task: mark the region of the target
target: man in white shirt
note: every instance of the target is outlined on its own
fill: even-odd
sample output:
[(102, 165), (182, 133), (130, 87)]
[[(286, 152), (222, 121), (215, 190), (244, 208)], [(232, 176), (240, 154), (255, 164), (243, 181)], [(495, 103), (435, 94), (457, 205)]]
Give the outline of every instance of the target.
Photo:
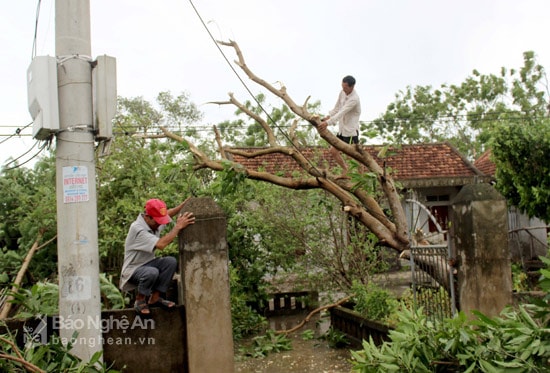
[[(358, 144), (359, 140), (359, 121), (361, 110), (360, 97), (354, 89), (356, 81), (354, 77), (348, 75), (343, 78), (342, 83), (342, 90), (339, 95), (336, 104), (327, 117), (323, 118), (318, 128), (321, 132), (326, 129), (328, 125), (339, 124), (339, 129), (336, 137), (349, 144)], [(330, 151), (335, 160), (343, 170), (343, 174), (346, 175), (348, 168), (337, 148), (331, 147)]]

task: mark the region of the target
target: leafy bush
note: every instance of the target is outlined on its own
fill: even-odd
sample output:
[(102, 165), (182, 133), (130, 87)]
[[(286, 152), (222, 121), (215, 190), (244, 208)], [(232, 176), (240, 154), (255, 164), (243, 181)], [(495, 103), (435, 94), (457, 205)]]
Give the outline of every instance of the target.
[[(9, 291), (8, 294), (14, 297), (12, 302), (19, 307), (13, 317), (20, 318), (27, 318), (34, 317), (38, 315), (46, 315), (50, 316), (58, 313), (59, 291), (58, 284), (49, 282), (38, 282), (29, 289), (20, 287), (16, 292)], [(101, 273), (100, 276), (100, 288), (102, 299), (102, 309), (122, 309), (129, 301), (112, 282), (112, 277)]]
[(366, 286), (358, 282), (354, 282), (352, 289), (353, 294), (352, 301), (355, 303), (353, 309), (366, 318), (372, 320), (384, 321), (397, 309), (397, 301), (394, 295), (390, 292), (381, 288), (376, 285), (371, 283)]
[(112, 276), (108, 276), (104, 273), (100, 273), (99, 277), (100, 279), (100, 288), (102, 296), (102, 309), (124, 309), (129, 302), (129, 297), (125, 297), (117, 286), (113, 282)]
[(304, 331), (303, 331), (301, 335), (303, 340), (305, 341), (312, 340), (315, 338), (315, 333), (312, 329), (308, 329)]
[(349, 346), (350, 342), (346, 334), (332, 327), (331, 326), (321, 338), (326, 340), (331, 348), (343, 348)]
[(232, 327), (233, 333), (233, 338), (237, 340), (260, 331), (265, 327), (267, 323), (266, 319), (250, 307), (247, 303), (248, 296), (243, 291), (239, 284), (239, 277), (235, 269), (231, 265), (230, 267), (231, 306)]
[(19, 318), (27, 318), (34, 317), (38, 315), (46, 315), (50, 316), (58, 313), (58, 301), (59, 293), (57, 284), (46, 282), (38, 282), (31, 287), (30, 289), (20, 288), (15, 292), (7, 292), (14, 298), (12, 302), (19, 306), (17, 312), (14, 317)]
[(276, 352), (287, 351), (292, 350), (292, 346), (291, 341), (285, 334), (276, 334), (274, 330), (268, 329), (265, 334), (258, 336), (254, 337), (252, 341), (252, 346), (248, 348), (242, 348), (241, 352), (248, 356), (256, 358), (259, 357), (264, 357), (271, 353)]
[(529, 290), (528, 277), (526, 273), (520, 265), (516, 264), (512, 264), (511, 271), (512, 269), (512, 274), (513, 290), (517, 292), (520, 292)]
[[(488, 317), (477, 311), (473, 312), (474, 319), (468, 319), (462, 311), (453, 318), (442, 321), (430, 321), (421, 309), (414, 311), (404, 310), (399, 313), (399, 322), (396, 328), (389, 333), (390, 340), (379, 346), (374, 344), (373, 340), (363, 341), (363, 350), (352, 351), (353, 371), (365, 373), (376, 372), (535, 372), (547, 372), (550, 368), (550, 330), (549, 326), (550, 314), (550, 294), (544, 298), (533, 303), (505, 309), (499, 317)], [(550, 270), (543, 268), (540, 286), (547, 294), (550, 290)], [(542, 258), (546, 265), (550, 267), (550, 259)]]
[(118, 373), (119, 371), (110, 369), (104, 363), (100, 363), (101, 351), (96, 352), (88, 362), (85, 362), (76, 356), (70, 353), (72, 346), (70, 343), (65, 347), (59, 338), (57, 341), (52, 341), (48, 344), (28, 343), (23, 350), (18, 347), (13, 336), (9, 335), (0, 335), (0, 355), (2, 355), (2, 359), (0, 359), (0, 371), (5, 372), (37, 372), (41, 371), (55, 373), (83, 372), (92, 373), (96, 372), (109, 373)]

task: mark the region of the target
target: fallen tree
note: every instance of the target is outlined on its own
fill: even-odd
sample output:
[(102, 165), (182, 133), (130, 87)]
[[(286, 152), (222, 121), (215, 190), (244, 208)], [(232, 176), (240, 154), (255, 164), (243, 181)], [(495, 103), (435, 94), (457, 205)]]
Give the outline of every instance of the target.
[(32, 258), (37, 251), (46, 246), (54, 240), (55, 240), (57, 236), (55, 236), (43, 244), (39, 245), (40, 239), (41, 241), (44, 232), (40, 231), (37, 238), (25, 257), (21, 266), (14, 281), (11, 289), (11, 293), (7, 297), (0, 306), (0, 320), (6, 319), (8, 317), (12, 307), (14, 298), (12, 294), (18, 291), (18, 289), (22, 282), (24, 276), (26, 272)]
[[(390, 174), (360, 145), (352, 145), (344, 143), (328, 130), (318, 130), (319, 135), (330, 144), (365, 167), (376, 179), (389, 209), (390, 213), (386, 214), (373, 194), (358, 187), (348, 179), (342, 179), (330, 170), (312, 162), (303, 155), (295, 140), (293, 128), (289, 131), (292, 145), (283, 145), (278, 141), (268, 120), (253, 112), (240, 102), (230, 92), (228, 101), (213, 102), (222, 105), (229, 104), (235, 106), (261, 125), (267, 136), (268, 147), (252, 152), (224, 147), (218, 131), (214, 128), (220, 155), (220, 159), (212, 159), (189, 141), (163, 128), (164, 135), (174, 140), (187, 143), (195, 161), (194, 169), (208, 168), (215, 171), (223, 171), (229, 161), (228, 154), (240, 155), (246, 157), (255, 157), (278, 153), (286, 155), (294, 160), (304, 172), (305, 177), (280, 176), (255, 169), (243, 169), (249, 179), (264, 181), (291, 189), (312, 189), (317, 188), (325, 190), (341, 201), (346, 212), (364, 225), (379, 238), (379, 242), (400, 252), (408, 248), (409, 244), (406, 221), (399, 192)], [(233, 48), (238, 58), (235, 62), (251, 80), (258, 84), (283, 101), (296, 116), (306, 121), (317, 129), (320, 122), (319, 115), (311, 113), (306, 109), (309, 98), (300, 106), (289, 96), (285, 87), (277, 88), (255, 75), (245, 62), (244, 57), (237, 43), (233, 41), (226, 42), (218, 41), (220, 45)]]
[[(320, 115), (307, 111), (309, 96), (302, 105), (298, 105), (288, 93), (285, 86), (277, 88), (263, 79), (255, 75), (247, 65), (242, 52), (237, 43), (233, 41), (217, 41), (220, 45), (232, 48), (237, 56), (236, 64), (250, 79), (281, 100), (297, 116), (289, 132), (289, 144), (282, 144), (275, 135), (274, 126), (269, 119), (257, 114), (229, 93), (229, 100), (211, 102), (220, 105), (233, 105), (258, 123), (266, 134), (267, 146), (260, 149), (250, 149), (234, 148), (223, 145), (223, 140), (215, 125), (213, 129), (220, 158), (213, 159), (188, 139), (170, 131), (165, 127), (161, 127), (164, 137), (186, 144), (194, 159), (193, 170), (206, 169), (222, 171), (229, 167), (242, 171), (247, 178), (271, 183), (276, 185), (295, 190), (312, 189), (323, 189), (338, 199), (342, 204), (344, 211), (377, 236), (380, 245), (395, 249), (399, 254), (409, 249), (410, 243), (406, 218), (401, 199), (400, 191), (397, 187), (390, 172), (378, 163), (370, 153), (360, 144), (345, 144), (328, 130), (322, 130), (318, 127), (321, 122)], [(368, 190), (347, 178), (342, 178), (331, 169), (321, 162), (317, 162), (305, 156), (303, 151), (304, 147), (298, 143), (295, 132), (299, 120), (304, 120), (316, 129), (319, 135), (331, 145), (361, 165), (364, 174), (375, 179), (377, 186), (376, 191)], [(302, 172), (299, 177), (267, 172), (259, 168), (245, 167), (232, 160), (233, 156), (252, 158), (270, 156), (280, 153), (297, 164)], [(446, 278), (443, 273), (437, 278)]]

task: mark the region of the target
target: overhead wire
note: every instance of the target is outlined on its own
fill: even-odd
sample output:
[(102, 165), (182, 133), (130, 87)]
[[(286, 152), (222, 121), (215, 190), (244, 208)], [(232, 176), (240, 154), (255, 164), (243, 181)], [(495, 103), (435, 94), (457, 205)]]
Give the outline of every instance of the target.
[[(33, 37), (32, 47), (31, 54), (31, 61), (36, 55), (37, 45), (38, 25), (40, 17), (41, 4), (41, 0), (38, 0), (37, 4), (35, 20), (35, 27)], [(14, 134), (10, 135), (1, 141), (0, 140), (0, 145), (4, 143), (10, 139), (16, 136), (21, 136), (21, 132), (33, 124), (33, 122), (31, 122), (22, 128), (17, 127)], [(46, 141), (43, 146), (41, 146), (40, 150), (30, 158), (24, 162), (10, 168), (4, 168), (4, 171), (20, 167), (29, 162), (40, 154), (46, 147), (48, 143)], [(20, 159), (31, 151), (37, 144), (36, 140), (34, 145), (27, 151), (18, 157), (11, 161), (6, 164), (7, 165), (11, 164), (15, 162)], [(16, 127), (15, 125), (11, 127)]]
[(21, 132), (25, 129), (29, 127), (32, 123), (32, 122), (21, 128), (16, 128), (14, 134), (8, 135), (9, 136), (1, 141), (0, 140), (0, 145), (7, 141), (8, 140), (15, 136), (21, 136)]
[[(513, 122), (520, 122), (528, 119), (532, 120), (549, 119), (543, 115), (531, 116), (527, 117), (523, 116), (508, 116), (505, 118), (499, 117), (504, 114), (510, 114), (507, 112), (492, 112), (494, 113), (467, 115), (469, 114), (460, 114), (444, 116), (439, 116), (432, 118), (423, 118), (395, 117), (390, 120), (382, 118), (378, 118), (373, 120), (361, 121), (362, 125), (373, 124), (394, 124), (419, 123), (424, 121), (428, 122), (468, 121), (469, 122), (496, 122), (500, 123)], [(113, 135), (125, 135), (129, 136), (136, 135), (145, 135), (146, 131), (139, 131), (143, 126), (137, 125), (125, 124), (121, 131), (113, 131)], [(194, 125), (190, 128), (197, 132), (212, 132), (212, 125)], [(309, 129), (312, 127), (308, 124), (298, 124), (298, 128), (304, 128)], [(278, 125), (277, 129), (290, 128), (292, 125)], [(170, 130), (172, 126), (166, 126)], [(174, 130), (178, 130), (179, 128), (174, 127)]]
[[(41, 146), (39, 151), (30, 158), (25, 161), (21, 163), (19, 163), (12, 167), (4, 168), (3, 167), (3, 171), (6, 171), (21, 167), (23, 165), (29, 162), (38, 156), (45, 148), (47, 143), (43, 143), (45, 144)], [(35, 142), (31, 148), (27, 150), (27, 151), (16, 158), (5, 164), (5, 166), (7, 166), (16, 162), (24, 156), (26, 155), (34, 149), (38, 143), (39, 142)]]
[[(470, 115), (466, 114), (462, 114), (443, 116), (439, 116), (427, 119), (423, 118), (396, 117), (389, 120), (381, 118), (365, 121), (361, 121), (362, 124), (385, 123), (393, 123), (397, 122), (408, 123), (419, 122), (427, 120), (433, 121), (466, 120), (473, 122), (498, 122), (502, 123), (507, 122), (517, 122), (526, 120), (526, 117), (520, 116), (502, 118), (498, 117), (509, 112), (490, 112), (492, 113)], [(144, 134), (138, 130), (143, 126), (127, 124), (121, 126), (122, 131), (113, 133), (119, 135), (125, 135)], [(16, 128), (15, 134), (0, 134), (0, 137), (29, 136), (22, 133), (22, 131), (30, 126), (32, 122), (22, 128), (15, 125), (0, 125), (0, 128)], [(212, 128), (211, 125), (193, 125), (192, 130), (199, 132), (211, 132)], [(547, 117), (542, 115), (538, 116), (529, 116), (529, 119), (534, 120), (547, 119)], [(298, 124), (298, 127), (311, 128), (309, 124)], [(290, 128), (292, 125), (278, 125), (278, 128)], [(5, 138), (0, 144), (6, 140)], [(169, 125), (167, 128), (170, 129)]]
[[(319, 171), (309, 158), (304, 156), (303, 154), (290, 139), (286, 132), (273, 119), (254, 95), (233, 66), (210, 31), (192, 0), (188, 0), (190, 4), (201, 23), (218, 50), (232, 71), (248, 93), (256, 103), (261, 110), (267, 117), (272, 125), (278, 129), (289, 142), (294, 149), (306, 159), (313, 169)], [(450, 120), (487, 121), (512, 121), (514, 118), (498, 118), (490, 119), (491, 116), (498, 116), (501, 114), (505, 114), (505, 112), (500, 113), (465, 114), (460, 114), (445, 116), (439, 116), (429, 120), (440, 121)], [(390, 120), (393, 122), (400, 121), (411, 122), (428, 120), (428, 118), (416, 118), (394, 118)], [(371, 121), (362, 121), (362, 123), (370, 124), (384, 122), (389, 123), (389, 121), (383, 118), (379, 118)], [(524, 120), (525, 118), (518, 117), (517, 120)], [(376, 212), (370, 211), (373, 214), (378, 215)]]
[[(303, 153), (296, 146), (291, 140), (287, 134), (272, 118), (252, 92), (233, 66), (210, 31), (192, 0), (188, 0), (190, 4), (198, 18), (216, 47), (228, 65), (242, 85), (258, 106), (265, 114), (269, 120), (283, 135), (287, 139), (291, 145), (297, 152), (303, 156)], [(311, 160), (304, 156), (304, 157), (311, 166), (315, 170), (319, 171), (316, 166)]]
[[(302, 155), (311, 166), (314, 169), (320, 173), (318, 169), (315, 164), (313, 164), (311, 160), (303, 154), (299, 148), (297, 148), (293, 141), (291, 141), (289, 137), (273, 119), (261, 104), (256, 98), (243, 80), (232, 65), (219, 45), (208, 28), (202, 17), (194, 5), (192, 0), (188, 0), (203, 26), (221, 54), (228, 65), (233, 72), (249, 94), (253, 99), (261, 110), (262, 110), (273, 125), (274, 126), (279, 129), (279, 130), (297, 152)], [(380, 214), (375, 211), (370, 211), (368, 208), (369, 213), (380, 218), (387, 218), (386, 216)]]
[(35, 22), (35, 26), (31, 55), (31, 60), (36, 56), (37, 40), (38, 27), (39, 17), (41, 5), (41, 0), (38, 0), (36, 12)]

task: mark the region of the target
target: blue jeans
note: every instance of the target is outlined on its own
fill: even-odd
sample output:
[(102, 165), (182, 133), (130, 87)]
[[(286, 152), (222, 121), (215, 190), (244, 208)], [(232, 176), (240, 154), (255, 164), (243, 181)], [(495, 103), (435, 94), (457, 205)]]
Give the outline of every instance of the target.
[(165, 257), (158, 257), (136, 269), (130, 278), (130, 282), (138, 286), (138, 293), (147, 296), (151, 295), (152, 291), (157, 291), (164, 293), (167, 291), (174, 274), (177, 267), (177, 260), (173, 257), (167, 256)]

